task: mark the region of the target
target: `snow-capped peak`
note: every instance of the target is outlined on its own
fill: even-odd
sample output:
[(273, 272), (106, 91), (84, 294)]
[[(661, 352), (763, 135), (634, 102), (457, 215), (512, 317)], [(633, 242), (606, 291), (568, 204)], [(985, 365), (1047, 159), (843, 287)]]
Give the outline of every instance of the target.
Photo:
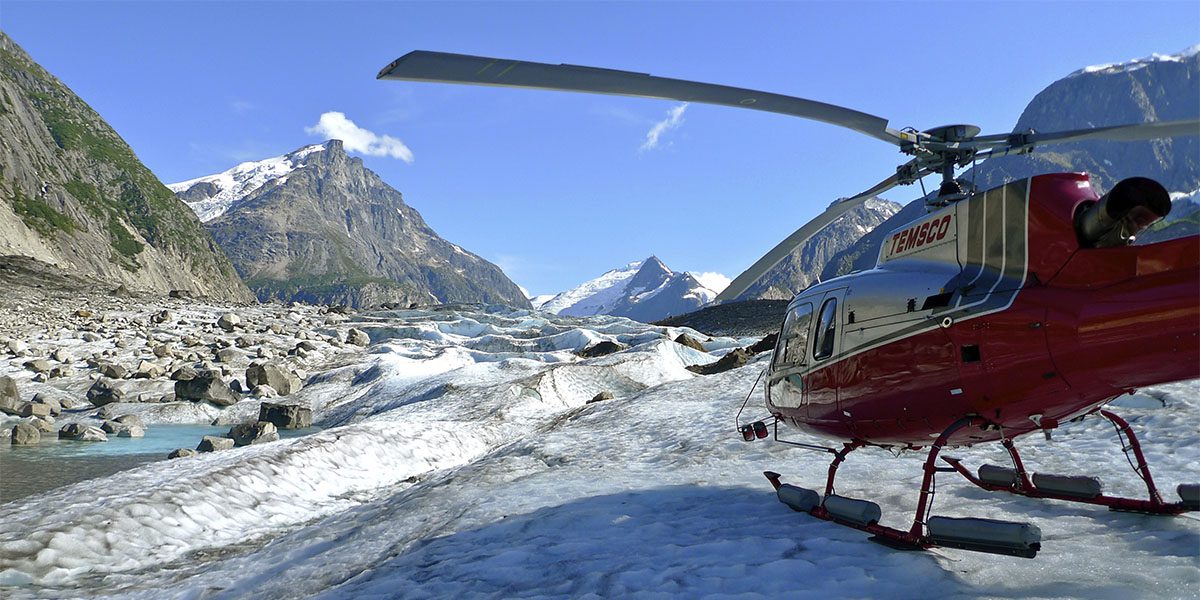
[(561, 314), (577, 316), (600, 314), (605, 305), (619, 299), (623, 293), (627, 283), (636, 275), (645, 261), (635, 261), (628, 264), (622, 268), (611, 270), (594, 279), (587, 281), (572, 289), (562, 292), (540, 306), (540, 310)]
[(718, 273), (675, 273), (654, 255), (645, 260), (630, 263), (623, 268), (611, 270), (598, 277), (540, 303), (535, 301), (533, 306), (545, 311), (568, 316), (585, 316), (602, 314), (624, 316), (645, 322), (649, 322), (695, 310), (711, 302), (720, 291), (711, 289), (701, 282), (701, 277), (724, 289), (730, 279)]
[(1166, 55), (1155, 53), (1147, 57), (1132, 60), (1122, 63), (1112, 63), (1089, 66), (1074, 72), (1069, 77), (1095, 73), (1107, 73), (1105, 74), (1136, 71), (1156, 62), (1182, 62), (1200, 54), (1200, 43), (1186, 49), (1179, 53)]
[(208, 183), (216, 190), (208, 190), (198, 199), (185, 198), (184, 202), (195, 212), (202, 222), (207, 222), (222, 215), (236, 202), (254, 191), (275, 180), (286, 180), (287, 176), (296, 170), (303, 167), (306, 159), (309, 155), (326, 150), (330, 142), (319, 144), (309, 145), (287, 154), (258, 161), (244, 162), (224, 172), (166, 185), (174, 193), (184, 192), (199, 184)]

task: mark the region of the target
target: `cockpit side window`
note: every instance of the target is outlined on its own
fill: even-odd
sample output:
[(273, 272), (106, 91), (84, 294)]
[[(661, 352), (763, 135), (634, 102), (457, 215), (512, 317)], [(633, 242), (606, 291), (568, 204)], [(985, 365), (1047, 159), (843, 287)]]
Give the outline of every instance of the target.
[(833, 354), (835, 343), (837, 302), (836, 298), (829, 298), (822, 306), (814, 343), (813, 352), (814, 359), (821, 360), (829, 357)]
[(805, 354), (813, 309), (813, 305), (807, 303), (798, 305), (789, 311), (785, 318), (777, 344), (773, 361), (773, 368), (780, 368), (801, 365), (805, 363)]

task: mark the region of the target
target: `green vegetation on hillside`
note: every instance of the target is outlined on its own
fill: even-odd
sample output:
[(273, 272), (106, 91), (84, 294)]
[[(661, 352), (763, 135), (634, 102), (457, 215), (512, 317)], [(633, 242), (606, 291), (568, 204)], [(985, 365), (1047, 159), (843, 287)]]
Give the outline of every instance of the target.
[(25, 196), (20, 189), (15, 186), (9, 199), (15, 213), (19, 215), (25, 224), (46, 236), (50, 236), (56, 231), (71, 232), (77, 227), (76, 223), (69, 217), (56, 210), (42, 200)]

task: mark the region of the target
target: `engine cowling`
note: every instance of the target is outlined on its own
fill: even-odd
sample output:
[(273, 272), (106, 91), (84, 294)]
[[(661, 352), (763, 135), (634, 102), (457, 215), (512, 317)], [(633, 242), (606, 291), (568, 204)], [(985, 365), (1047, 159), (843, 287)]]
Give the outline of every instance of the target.
[(1081, 247), (1100, 248), (1128, 245), (1133, 242), (1137, 234), (1167, 215), (1171, 208), (1170, 196), (1164, 187), (1154, 180), (1143, 177), (1133, 177), (1121, 181), (1098, 201), (1083, 207), (1076, 216), (1075, 224)]

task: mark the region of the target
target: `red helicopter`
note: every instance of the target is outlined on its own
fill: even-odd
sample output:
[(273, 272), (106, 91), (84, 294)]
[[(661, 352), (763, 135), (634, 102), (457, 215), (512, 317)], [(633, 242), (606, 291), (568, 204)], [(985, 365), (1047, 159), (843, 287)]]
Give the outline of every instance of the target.
[[(937, 472), (958, 472), (980, 488), (1028, 496), (1095, 504), (1118, 510), (1167, 515), (1200, 509), (1200, 484), (1180, 485), (1178, 503), (1162, 500), (1135, 435), (1127, 422), (1102, 406), (1141, 387), (1200, 377), (1200, 235), (1140, 246), (1130, 245), (1137, 234), (1170, 212), (1169, 192), (1151, 179), (1134, 177), (1120, 182), (1102, 198), (1094, 192), (1085, 173), (1044, 174), (985, 191), (964, 190), (954, 176), (955, 169), (989, 157), (1027, 153), (1047, 144), (1098, 138), (1129, 141), (1200, 134), (1200, 120), (1156, 122), (1049, 133), (1018, 133), (981, 136), (978, 126), (953, 125), (923, 131), (892, 129), (885, 119), (843, 107), (783, 95), (614, 70), (417, 51), (397, 59), (379, 72), (379, 78), (601, 93), (714, 104), (786, 114), (843, 126), (891, 144), (913, 158), (869, 191), (839, 201), (772, 249), (717, 296), (717, 302), (733, 300), (798, 246), (846, 212), (879, 193), (935, 173), (943, 177), (938, 193), (927, 200), (927, 214), (889, 233), (874, 268), (815, 284), (797, 294), (788, 306), (774, 355), (765, 372), (767, 418), (737, 426), (746, 441), (774, 436), (777, 441), (834, 454), (823, 493), (780, 482), (780, 474), (765, 472), (782, 502), (798, 511), (874, 534), (871, 539), (903, 550), (946, 547), (1032, 558), (1040, 549), (1040, 530), (1029, 523), (927, 516)], [(1146, 500), (1106, 496), (1097, 478), (1028, 473), (1012, 439), (1093, 412), (1112, 422), (1148, 492)], [(834, 485), (837, 469), (850, 452), (865, 446), (928, 451), (916, 514), (908, 530), (881, 525), (878, 504), (836, 495)], [(938, 457), (945, 446), (966, 446), (999, 441), (1011, 455), (1012, 468), (984, 465), (974, 474), (953, 457)], [(840, 449), (780, 439), (779, 423), (845, 442)]]

